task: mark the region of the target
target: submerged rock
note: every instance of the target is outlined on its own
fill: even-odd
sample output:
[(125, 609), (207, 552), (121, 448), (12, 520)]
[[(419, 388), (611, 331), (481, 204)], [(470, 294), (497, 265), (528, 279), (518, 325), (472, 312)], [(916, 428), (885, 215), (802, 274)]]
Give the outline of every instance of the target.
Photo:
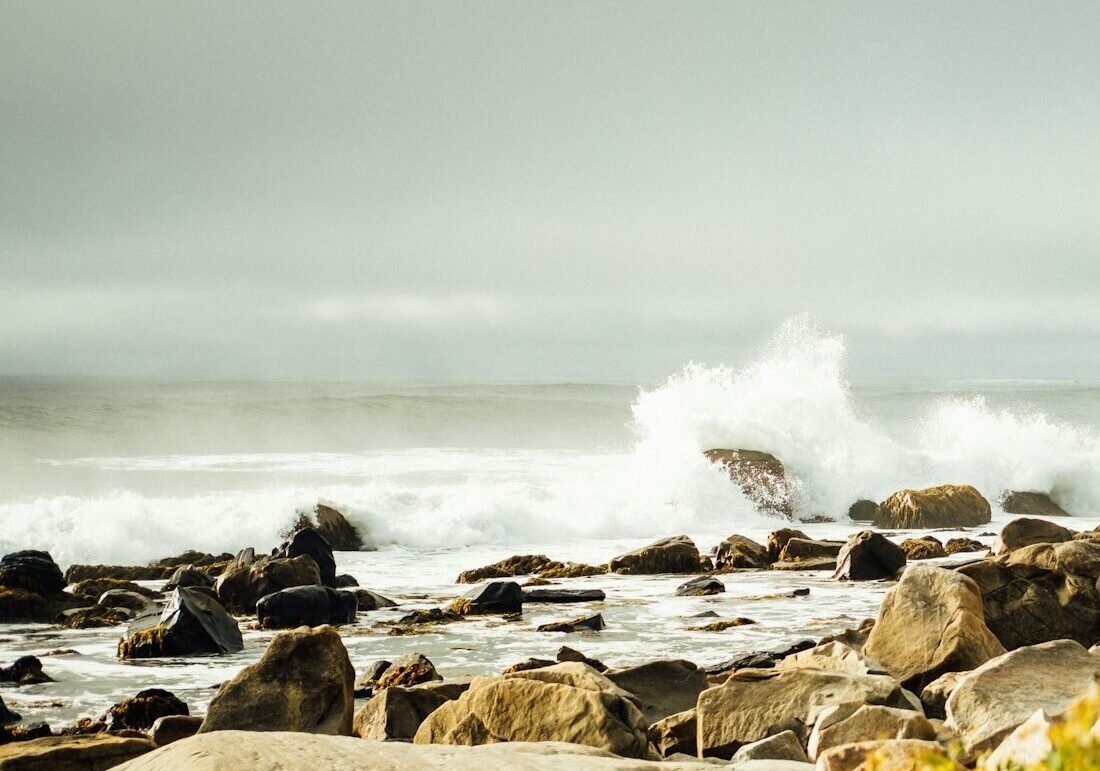
[(605, 593), (599, 589), (555, 589), (536, 588), (523, 590), (524, 603), (550, 603), (555, 604), (593, 602), (600, 602), (606, 599)]
[(455, 582), (460, 583), (477, 583), (489, 579), (504, 578), (527, 575), (534, 575), (550, 567), (562, 565), (543, 555), (515, 555), (493, 564), (461, 572)]
[(901, 548), (880, 534), (868, 529), (852, 536), (839, 553), (834, 578), (850, 580), (876, 580), (891, 577), (906, 565), (906, 557)]
[(614, 558), (608, 564), (609, 572), (630, 575), (642, 575), (672, 573), (693, 573), (699, 571), (700, 557), (697, 547), (686, 534), (661, 539), (641, 548)]
[(743, 494), (761, 511), (790, 518), (793, 513), (792, 493), (782, 462), (770, 453), (741, 449), (711, 449), (704, 453), (708, 460), (723, 467), (733, 482), (740, 486)]
[(879, 505), (874, 522), (875, 527), (899, 529), (926, 528), (972, 527), (991, 522), (991, 508), (988, 501), (972, 486), (948, 484), (921, 490), (906, 489), (896, 492)]
[(1046, 493), (1030, 491), (1006, 491), (1001, 500), (1001, 508), (1005, 513), (1038, 516), (1063, 516), (1067, 517), (1071, 515), (1055, 502)]
[(725, 585), (720, 581), (715, 578), (708, 576), (693, 578), (677, 587), (676, 592), (676, 596), (708, 596), (725, 592)]
[(223, 684), (211, 702), (199, 732), (232, 730), (273, 731), (299, 731), (311, 733), (350, 735), (352, 731), (354, 670), (338, 634), (331, 627), (323, 626), (313, 629), (303, 628), (278, 634), (271, 641), (259, 660), (244, 669), (228, 683)]
[(537, 631), (542, 632), (558, 632), (569, 633), (581, 631), (600, 631), (606, 627), (602, 615), (598, 613), (593, 615), (580, 617), (567, 621), (547, 623), (537, 627)]
[(464, 616), (470, 615), (509, 614), (522, 612), (524, 590), (515, 581), (493, 581), (475, 588), (451, 604), (450, 611)]
[(243, 649), (243, 640), (237, 623), (217, 601), (195, 588), (182, 588), (174, 591), (162, 613), (139, 618), (132, 623), (126, 637), (119, 642), (117, 655), (121, 658), (141, 658), (234, 653)]
[(26, 655), (18, 658), (10, 665), (6, 667), (0, 667), (0, 681), (13, 683), (19, 686), (36, 684), (53, 681), (54, 680), (43, 672), (41, 660), (34, 656)]

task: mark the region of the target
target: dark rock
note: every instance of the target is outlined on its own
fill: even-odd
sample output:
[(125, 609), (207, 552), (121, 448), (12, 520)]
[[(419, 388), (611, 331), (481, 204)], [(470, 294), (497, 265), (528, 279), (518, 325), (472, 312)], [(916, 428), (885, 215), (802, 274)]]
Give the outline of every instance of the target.
[(581, 631), (600, 631), (606, 627), (601, 614), (595, 614), (590, 616), (581, 617), (567, 621), (549, 623), (538, 626), (536, 631), (543, 632), (560, 632), (569, 633)]
[(648, 725), (674, 714), (693, 708), (700, 692), (709, 687), (705, 673), (693, 663), (685, 660), (664, 660), (651, 662), (633, 667), (606, 671), (605, 676), (617, 685), (637, 697)]
[(557, 651), (556, 658), (556, 662), (578, 662), (586, 664), (599, 672), (604, 672), (609, 668), (599, 660), (592, 659), (579, 652), (567, 646), (563, 646)]
[(639, 575), (673, 573), (695, 573), (698, 569), (700, 557), (697, 547), (685, 534), (662, 539), (639, 549), (614, 558), (609, 563), (609, 572), (630, 575)]
[(0, 668), (0, 681), (14, 683), (19, 686), (36, 684), (53, 681), (53, 679), (44, 673), (39, 659), (30, 655), (17, 658), (10, 666)]
[(4, 703), (2, 697), (0, 697), (0, 725), (6, 725), (19, 722), (22, 719), (20, 715), (8, 709)]
[(304, 626), (336, 625), (354, 623), (357, 611), (357, 598), (352, 592), (340, 591), (323, 586), (297, 586), (264, 596), (257, 602), (256, 609), (258, 620), (262, 629), (286, 629)]
[(132, 623), (126, 637), (118, 643), (119, 658), (146, 658), (166, 656), (183, 656), (201, 654), (220, 654), (237, 652), (243, 649), (243, 640), (237, 623), (217, 601), (193, 588), (182, 588), (174, 591), (170, 597), (168, 605), (160, 615), (143, 616)]
[(106, 731), (117, 731), (125, 729), (145, 730), (151, 728), (158, 718), (170, 715), (190, 715), (187, 705), (170, 692), (162, 689), (152, 688), (141, 691), (133, 697), (123, 700), (108, 709), (105, 718)]
[(879, 505), (874, 522), (875, 527), (900, 529), (974, 527), (991, 521), (991, 508), (988, 502), (974, 487), (967, 485), (943, 485), (921, 490), (904, 489), (895, 493)]
[(798, 538), (806, 540), (811, 540), (808, 535), (800, 530), (789, 528), (781, 528), (769, 534), (767, 546), (768, 562), (774, 562), (780, 560), (780, 555), (787, 542), (793, 538)]
[(1002, 555), (1023, 547), (1041, 543), (1060, 543), (1073, 540), (1074, 532), (1055, 523), (1027, 517), (1013, 520), (1003, 527), (999, 536), (992, 549), (993, 555)]
[(364, 542), (358, 530), (350, 524), (341, 512), (329, 506), (318, 504), (315, 509), (316, 529), (333, 550), (342, 551), (359, 551), (364, 550)]
[(555, 665), (557, 662), (553, 660), (534, 658), (528, 658), (507, 667), (502, 674), (508, 674), (542, 668)]
[(521, 612), (524, 599), (523, 589), (515, 581), (493, 581), (474, 589), (453, 603), (450, 609), (454, 612), (463, 615), (507, 614)]
[(741, 449), (711, 449), (704, 453), (708, 460), (724, 467), (733, 482), (741, 487), (742, 493), (762, 511), (791, 518), (793, 511), (792, 495), (783, 464), (774, 456), (765, 452)]
[(524, 602), (537, 603), (567, 603), (596, 602), (605, 600), (605, 593), (599, 589), (536, 589), (523, 590), (523, 596)]
[(336, 576), (335, 582), (336, 588), (350, 588), (359, 587), (359, 584), (356, 578), (348, 574), (340, 574)]
[(947, 553), (942, 544), (938, 539), (930, 535), (905, 540), (899, 545), (908, 560), (922, 560), (946, 557)]
[(74, 584), (85, 580), (104, 579), (111, 579), (129, 581), (154, 580), (162, 580), (170, 578), (176, 568), (169, 566), (131, 566), (74, 564), (66, 570), (64, 577), (65, 583)]
[(360, 588), (353, 591), (357, 599), (359, 610), (364, 612), (371, 611), (383, 608), (396, 607), (397, 603), (392, 600), (370, 590)]
[(208, 567), (227, 562), (233, 559), (233, 555), (226, 553), (215, 555), (193, 550), (188, 550), (179, 555), (161, 559), (151, 564), (155, 567), (174, 569), (179, 566), (190, 565), (198, 567)]
[(1005, 513), (1035, 516), (1072, 516), (1052, 500), (1049, 495), (1040, 492), (1006, 491), (1001, 499), (1001, 508)]
[(377, 679), (378, 688), (382, 689), (394, 686), (409, 686), (441, 679), (431, 661), (422, 654), (411, 652), (400, 657), (388, 667)]
[(174, 714), (156, 718), (149, 732), (150, 737), (158, 747), (164, 746), (173, 742), (187, 738), (196, 734), (202, 722), (202, 718), (183, 714)]
[(803, 639), (791, 644), (783, 645), (721, 662), (705, 669), (706, 675), (718, 675), (735, 670), (748, 668), (755, 669), (761, 669), (774, 668), (777, 662), (795, 653), (815, 647), (816, 641), (808, 639)]
[(385, 672), (393, 663), (387, 660), (379, 660), (372, 663), (356, 680), (354, 684), (354, 694), (356, 698), (369, 697), (373, 691), (378, 687), (378, 681)]
[(540, 571), (540, 578), (551, 579), (560, 579), (585, 577), (604, 574), (608, 573), (608, 567), (604, 565), (597, 566), (580, 563), (556, 563)]
[(290, 559), (304, 555), (311, 557), (318, 567), (322, 585), (335, 588), (335, 562), (331, 547), (325, 539), (316, 529), (307, 527), (297, 531), (273, 553), (273, 557)]
[(440, 608), (431, 608), (427, 609), (416, 609), (398, 619), (398, 624), (409, 624), (416, 625), (425, 624), (446, 623), (461, 620), (462, 616), (458, 613), (451, 610), (444, 610)]
[(177, 588), (196, 587), (214, 587), (214, 579), (207, 574), (197, 569), (191, 564), (178, 566), (164, 586), (165, 591), (170, 591)]
[(766, 568), (771, 561), (766, 547), (746, 537), (734, 534), (722, 541), (716, 548), (714, 558), (714, 567), (718, 570), (725, 570), (747, 568)]
[(844, 580), (874, 580), (891, 577), (904, 567), (906, 563), (905, 553), (901, 548), (880, 534), (870, 530), (866, 530), (852, 536), (842, 549), (837, 559), (837, 567), (833, 578)]
[(62, 593), (66, 584), (60, 569), (47, 552), (32, 550), (24, 550), (4, 555), (0, 560), (0, 586), (22, 589), (47, 598)]
[(160, 593), (128, 580), (114, 579), (108, 578), (106, 579), (86, 579), (73, 584), (70, 589), (71, 593), (77, 597), (89, 600), (94, 604), (106, 592), (113, 589), (119, 589), (138, 594), (150, 599), (161, 597)]
[(676, 596), (707, 596), (725, 592), (725, 587), (722, 582), (712, 577), (706, 576), (693, 578), (677, 587), (676, 592)]
[(852, 504), (848, 511), (849, 518), (854, 521), (867, 522), (872, 522), (876, 516), (878, 505), (875, 501), (865, 499), (861, 499)]
[[(11, 741), (22, 742), (52, 736), (53, 732), (48, 724), (42, 721), (33, 723), (19, 725), (4, 729), (10, 731)], [(2, 737), (0, 743), (3, 743)]]
[(243, 554), (226, 568), (215, 584), (215, 590), (219, 601), (230, 611), (246, 614), (255, 612), (256, 602), (262, 597), (294, 586), (319, 585), (323, 582), (316, 562), (308, 555), (303, 554), (292, 558), (266, 558), (249, 562), (249, 554)]
[(945, 545), (945, 551), (948, 555), (963, 552), (975, 552), (986, 551), (989, 547), (977, 540), (964, 537), (957, 537), (948, 539)]
[(66, 609), (59, 616), (55, 618), (55, 622), (67, 628), (75, 629), (106, 628), (126, 623), (139, 614), (135, 611), (125, 608), (116, 608), (100, 605), (90, 607)]
[(381, 691), (355, 713), (354, 722), (354, 733), (364, 739), (376, 741), (411, 741), (425, 718), (445, 703), (450, 700), (443, 692), (431, 688), (395, 686)]

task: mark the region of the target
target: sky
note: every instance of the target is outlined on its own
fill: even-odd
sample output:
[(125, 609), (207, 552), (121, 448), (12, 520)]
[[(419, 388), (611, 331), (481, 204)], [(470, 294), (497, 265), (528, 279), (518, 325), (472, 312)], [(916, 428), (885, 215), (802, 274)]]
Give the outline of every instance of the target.
[(544, 2), (73, 2), (0, 0), (0, 374), (81, 374), (185, 377), (650, 378), (674, 372), (687, 361), (734, 362), (789, 317), (802, 313), (848, 340), (850, 368), (861, 376), (1100, 378), (1100, 5), (1094, 2)]

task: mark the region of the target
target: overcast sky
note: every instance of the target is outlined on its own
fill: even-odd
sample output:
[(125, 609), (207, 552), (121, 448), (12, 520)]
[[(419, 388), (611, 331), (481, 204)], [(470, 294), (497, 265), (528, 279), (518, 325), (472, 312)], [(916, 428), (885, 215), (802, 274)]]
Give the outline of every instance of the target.
[(788, 316), (803, 312), (847, 337), (856, 375), (1100, 377), (1100, 3), (1088, 2), (516, 2), (0, 2), (0, 372), (195, 375), (647, 378), (671, 372), (688, 360), (735, 361)]

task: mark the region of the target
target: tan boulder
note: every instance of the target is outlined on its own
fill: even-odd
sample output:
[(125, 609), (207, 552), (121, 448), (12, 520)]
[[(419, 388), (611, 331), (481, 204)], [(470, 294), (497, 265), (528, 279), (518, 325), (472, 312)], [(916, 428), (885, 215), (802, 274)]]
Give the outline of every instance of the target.
[(891, 677), (880, 675), (864, 675), (808, 669), (785, 669), (763, 670), (742, 669), (734, 672), (720, 685), (701, 692), (697, 705), (697, 742), (700, 755), (729, 758), (742, 746), (791, 729), (803, 739), (822, 709), (834, 704), (856, 702), (908, 708), (910, 704), (899, 684)]
[(1047, 544), (1067, 542), (1073, 540), (1074, 532), (1058, 524), (1041, 519), (1030, 518), (1024, 517), (1010, 521), (1002, 529), (992, 548), (992, 554), (997, 555), (1003, 555), (1024, 547), (1036, 544)]
[(665, 538), (633, 551), (613, 558), (608, 564), (608, 572), (631, 575), (642, 575), (672, 573), (690, 573), (699, 572), (700, 556), (697, 548), (690, 538), (684, 535)]
[(1005, 649), (985, 624), (980, 589), (972, 580), (955, 571), (927, 565), (912, 565), (904, 572), (898, 584), (889, 591), (883, 601), (878, 618), (863, 649), (864, 654), (878, 662), (907, 687), (917, 692), (945, 672), (970, 670), (1003, 653)]
[(781, 528), (770, 533), (768, 539), (767, 548), (769, 560), (773, 562), (779, 560), (783, 549), (791, 539), (796, 538), (807, 540), (813, 540), (803, 531), (791, 528)]
[(874, 522), (876, 527), (898, 529), (953, 527), (973, 527), (991, 522), (991, 508), (988, 501), (972, 486), (948, 484), (921, 490), (904, 489), (895, 493), (879, 505)]
[(260, 731), (286, 730), (326, 734), (350, 735), (352, 731), (354, 670), (338, 633), (332, 627), (323, 626), (311, 629), (306, 627), (277, 634), (257, 662), (244, 668), (238, 675), (220, 687), (209, 706), (199, 733), (237, 729)]
[(666, 717), (650, 725), (647, 731), (649, 742), (656, 750), (659, 755), (666, 758), (677, 753), (681, 753), (693, 756), (697, 755), (696, 733), (697, 733), (695, 709), (690, 709)]
[(749, 761), (787, 761), (808, 762), (809, 758), (798, 735), (791, 730), (787, 730), (761, 740), (742, 746), (733, 757), (733, 765), (738, 766)]
[(1052, 743), (1049, 736), (1049, 731), (1053, 723), (1041, 708), (1010, 733), (997, 747), (992, 753), (982, 759), (978, 768), (990, 771), (999, 771), (1006, 768), (1021, 768), (1038, 763), (1045, 759), (1052, 749)]
[(936, 740), (936, 730), (923, 714), (912, 710), (892, 708), (876, 705), (865, 705), (856, 703), (835, 705), (822, 713), (816, 722), (808, 740), (807, 749), (809, 756), (815, 759), (826, 750), (846, 744), (891, 739), (918, 739), (932, 741)]
[(743, 568), (766, 568), (771, 561), (766, 547), (744, 536), (735, 534), (728, 537), (717, 546), (714, 557), (714, 565), (717, 570), (724, 570)]
[(871, 741), (835, 747), (821, 753), (814, 771), (924, 771), (928, 766), (929, 759), (938, 758), (937, 771), (955, 769), (963, 771), (963, 767), (942, 755), (943, 749), (937, 742), (912, 739), (894, 739), (882, 741)]
[(835, 640), (820, 644), (812, 648), (792, 654), (778, 662), (776, 666), (781, 669), (807, 668), (856, 674), (884, 674), (885, 672), (881, 665), (863, 656), (859, 650), (839, 640)]
[(946, 718), (946, 704), (947, 700), (959, 681), (967, 672), (948, 672), (935, 679), (920, 691), (920, 699), (927, 716), (941, 720)]
[(991, 660), (960, 678), (946, 703), (947, 725), (958, 733), (966, 750), (976, 752), (993, 749), (1011, 732), (1040, 708), (1052, 717), (1060, 716), (1072, 701), (1090, 686), (1100, 671), (1100, 658), (1090, 653), (1078, 643), (1070, 640), (1060, 640), (1017, 649)]
[(742, 449), (711, 449), (704, 453), (708, 460), (723, 467), (735, 484), (739, 485), (744, 495), (761, 511), (791, 518), (793, 511), (793, 494), (782, 462), (769, 453)]
[(154, 750), (156, 746), (148, 739), (100, 733), (91, 735), (49, 736), (31, 740), (0, 745), (0, 771), (101, 771), (117, 766)]
[(908, 560), (922, 560), (946, 557), (947, 553), (941, 541), (933, 536), (927, 535), (917, 538), (904, 539), (900, 545)]

